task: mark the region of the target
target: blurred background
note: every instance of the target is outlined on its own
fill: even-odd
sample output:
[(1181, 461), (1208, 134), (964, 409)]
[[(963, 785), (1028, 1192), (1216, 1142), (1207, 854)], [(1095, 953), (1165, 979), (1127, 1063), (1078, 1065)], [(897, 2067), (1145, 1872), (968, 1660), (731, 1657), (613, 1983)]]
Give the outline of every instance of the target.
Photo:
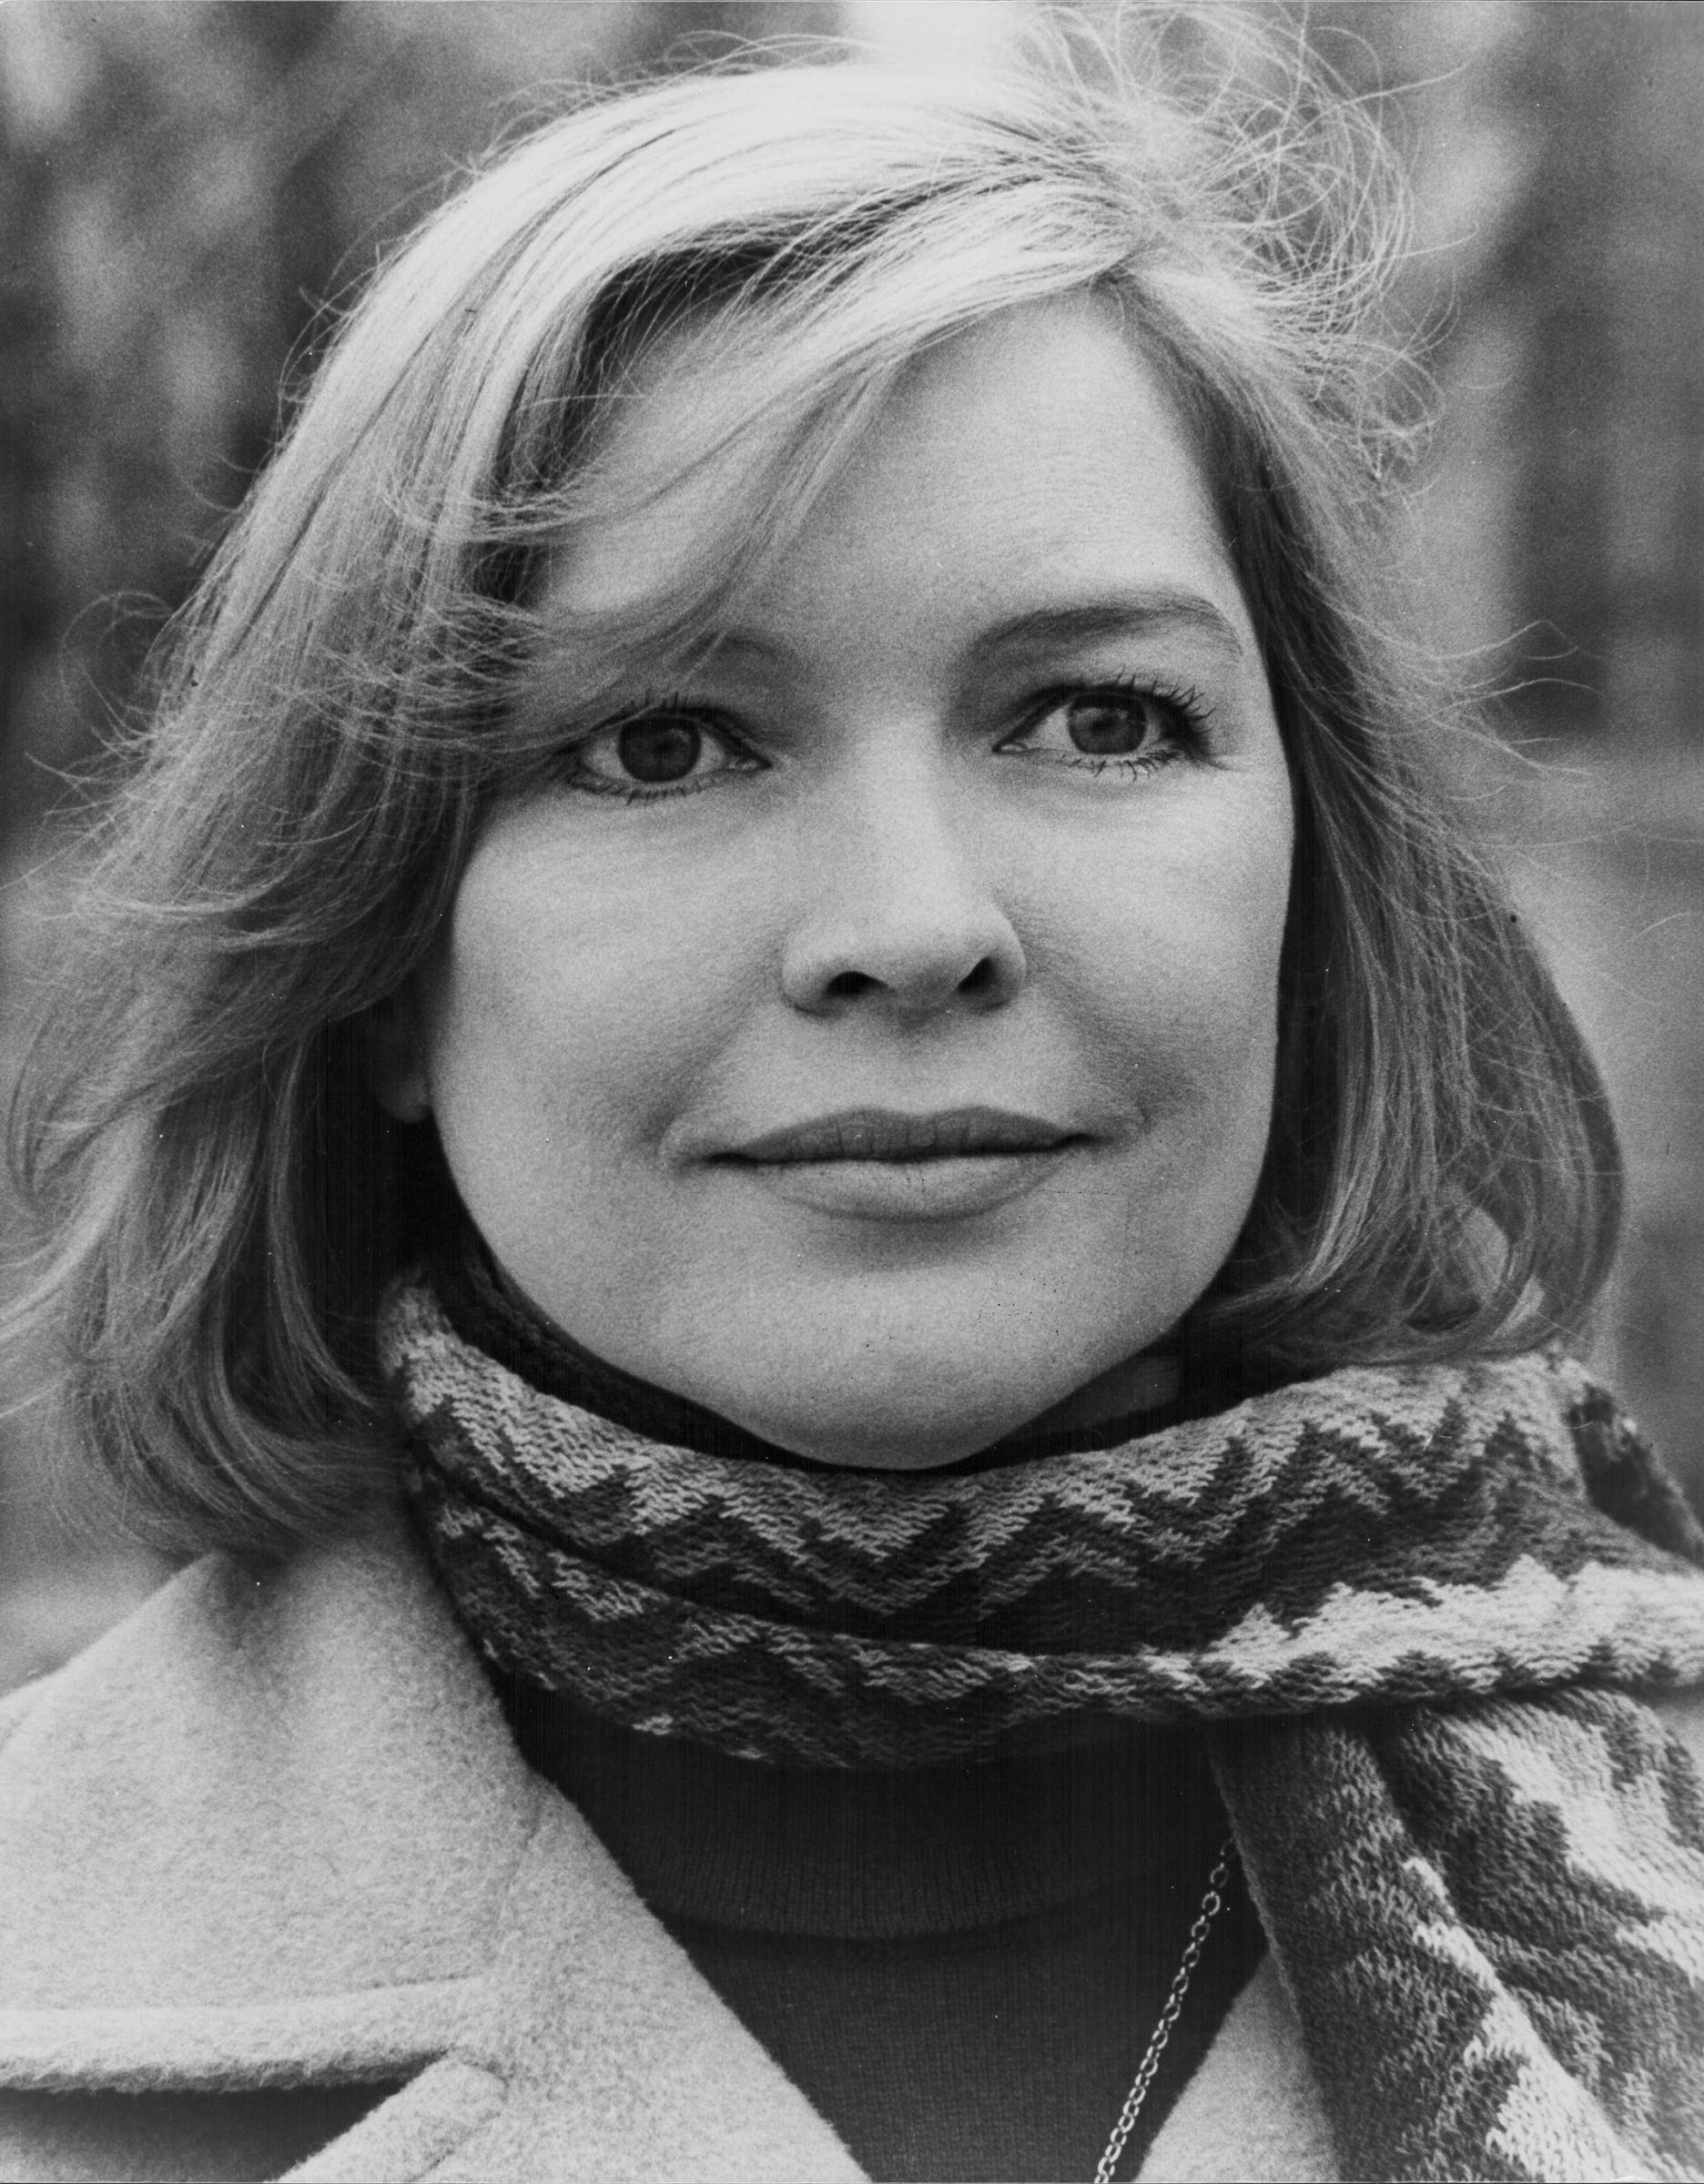
[[(1411, 166), (1420, 217), (1406, 281), (1444, 403), (1416, 511), (1413, 580), (1435, 640), (1492, 691), (1493, 743), (1461, 762), (1468, 792), (1613, 1085), (1633, 1173), (1628, 1240), (1593, 1353), (1704, 1504), (1704, 634), (1700, 615), (1704, 10), (1676, 0), (1354, 0), (1304, 10), (1307, 37), (1379, 109)], [(553, 110), (567, 86), (708, 56), (735, 39), (782, 37), (781, 66), (848, 35), (930, 66), (983, 66), (1027, 12), (999, 0), (725, 5), (427, 0), (11, 0), (0, 12), (0, 1085), (7, 1087), (31, 1005), (33, 954), (69, 865), (66, 783), (126, 703), (151, 639), (188, 587), (275, 432), (281, 381), (309, 361), (316, 327), (492, 137)], [(58, 1662), (158, 1582), (164, 1565), (129, 1548), (27, 1406), (0, 1415), (0, 1689)], [(0, 1184), (8, 1259), (30, 1241)], [(1104, 20), (1092, 2), (1059, 12)]]

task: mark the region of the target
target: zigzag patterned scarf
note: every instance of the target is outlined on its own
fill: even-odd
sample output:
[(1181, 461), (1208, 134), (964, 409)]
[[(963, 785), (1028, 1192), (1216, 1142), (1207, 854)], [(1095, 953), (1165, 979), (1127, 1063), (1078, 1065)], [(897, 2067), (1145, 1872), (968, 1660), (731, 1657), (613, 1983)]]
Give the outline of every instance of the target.
[(972, 1474), (877, 1476), (721, 1459), (661, 1445), (531, 1387), (455, 1334), (428, 1289), (402, 1285), (386, 1305), (380, 1351), (408, 1435), (411, 1491), (440, 1573), (467, 1628), (492, 1660), (631, 1728), (693, 1738), (738, 1756), (833, 1765), (903, 1767), (1130, 1721), (1203, 1724), (1251, 1886), (1300, 2020), (1347, 2178), (1696, 2178), (1704, 2167), (1704, 1795), (1689, 1758), (1633, 1693), (1704, 1681), (1704, 1534), (1628, 1423), (1574, 1362), (1547, 1354), (1446, 1368), (1347, 1369), (1100, 1453), (1056, 1456)]

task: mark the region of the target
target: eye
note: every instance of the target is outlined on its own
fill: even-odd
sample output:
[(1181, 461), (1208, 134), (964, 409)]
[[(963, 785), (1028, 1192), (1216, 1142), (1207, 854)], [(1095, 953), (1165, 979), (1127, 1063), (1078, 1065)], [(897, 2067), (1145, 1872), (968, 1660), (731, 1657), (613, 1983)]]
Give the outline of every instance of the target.
[(708, 785), (722, 774), (759, 771), (762, 763), (737, 743), (731, 730), (709, 715), (673, 703), (650, 706), (611, 722), (575, 743), (563, 761), (570, 786), (640, 801)]
[(1200, 747), (1206, 713), (1197, 693), (1114, 682), (1080, 687), (1050, 696), (1033, 710), (1026, 725), (1000, 748), (1050, 756), (1099, 770), (1111, 763), (1128, 772), (1144, 770), (1188, 754)]

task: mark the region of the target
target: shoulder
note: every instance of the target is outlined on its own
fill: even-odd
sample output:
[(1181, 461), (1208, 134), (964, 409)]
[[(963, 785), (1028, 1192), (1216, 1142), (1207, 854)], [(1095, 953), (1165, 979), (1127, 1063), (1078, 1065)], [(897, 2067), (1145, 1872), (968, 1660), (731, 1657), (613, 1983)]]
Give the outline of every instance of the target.
[(26, 1718), (55, 1681), (51, 1674), (33, 1679), (0, 1698), (0, 1761), (4, 1760), (5, 1748), (15, 1730)]
[(0, 1725), (0, 2007), (139, 2006), (166, 1993), (183, 2005), (439, 1976), (459, 1967), (537, 1820), (536, 1783), (515, 1753), (486, 1682), (410, 1537), (399, 1526), (259, 1570), (215, 1555), (185, 1571), (84, 1654), (4, 1702)]
[(156, 1810), (167, 1789), (253, 1764), (286, 1714), (352, 1702), (358, 1670), (331, 1673), (338, 1659), (393, 1652), (417, 1590), (407, 1560), (377, 1539), (301, 1554), (264, 1566), (211, 1554), (178, 1573), (117, 1625), (56, 1671), (21, 1688), (0, 1704), (0, 1847), (14, 1836), (21, 1811), (35, 1794), (61, 1794), (74, 1779), (93, 1791), (97, 1779), (108, 1785), (103, 1806), (151, 1787), (140, 1811)]
[(208, 1557), (171, 1579), (129, 1615), (58, 1669), (26, 1683), (0, 1700), (0, 1855), (34, 1793), (94, 1749), (105, 1753), (115, 1784), (127, 1773), (127, 1754), (146, 1748), (189, 1703), (189, 1693), (233, 1646), (232, 1594), (245, 1583), (224, 1557)]

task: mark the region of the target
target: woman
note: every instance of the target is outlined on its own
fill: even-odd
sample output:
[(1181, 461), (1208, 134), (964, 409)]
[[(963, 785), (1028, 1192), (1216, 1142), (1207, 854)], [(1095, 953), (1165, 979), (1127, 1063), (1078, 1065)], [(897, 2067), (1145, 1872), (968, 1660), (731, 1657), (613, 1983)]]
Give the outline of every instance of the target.
[(1679, 2176), (1704, 2159), (1704, 1816), (1680, 1692), (1704, 1674), (1704, 1538), (1625, 1420), (1555, 1344), (1600, 1284), (1617, 1219), (1616, 1153), (1595, 1074), (1541, 967), (1427, 784), (1428, 688), (1387, 629), (1377, 547), (1402, 435), (1381, 397), (1374, 302), (1388, 239), (1346, 110), (1049, 76), (958, 93), (850, 66), (709, 77), (594, 105), (522, 144), (426, 226), (356, 311), (212, 572), (106, 847), (88, 963), (39, 1055), (25, 1157), (64, 1242), (43, 1290), (67, 1311), (85, 1434), (157, 1536), (210, 1552), (118, 1632), (6, 1710), (2, 2149), (8, 2175), (400, 2177)]

